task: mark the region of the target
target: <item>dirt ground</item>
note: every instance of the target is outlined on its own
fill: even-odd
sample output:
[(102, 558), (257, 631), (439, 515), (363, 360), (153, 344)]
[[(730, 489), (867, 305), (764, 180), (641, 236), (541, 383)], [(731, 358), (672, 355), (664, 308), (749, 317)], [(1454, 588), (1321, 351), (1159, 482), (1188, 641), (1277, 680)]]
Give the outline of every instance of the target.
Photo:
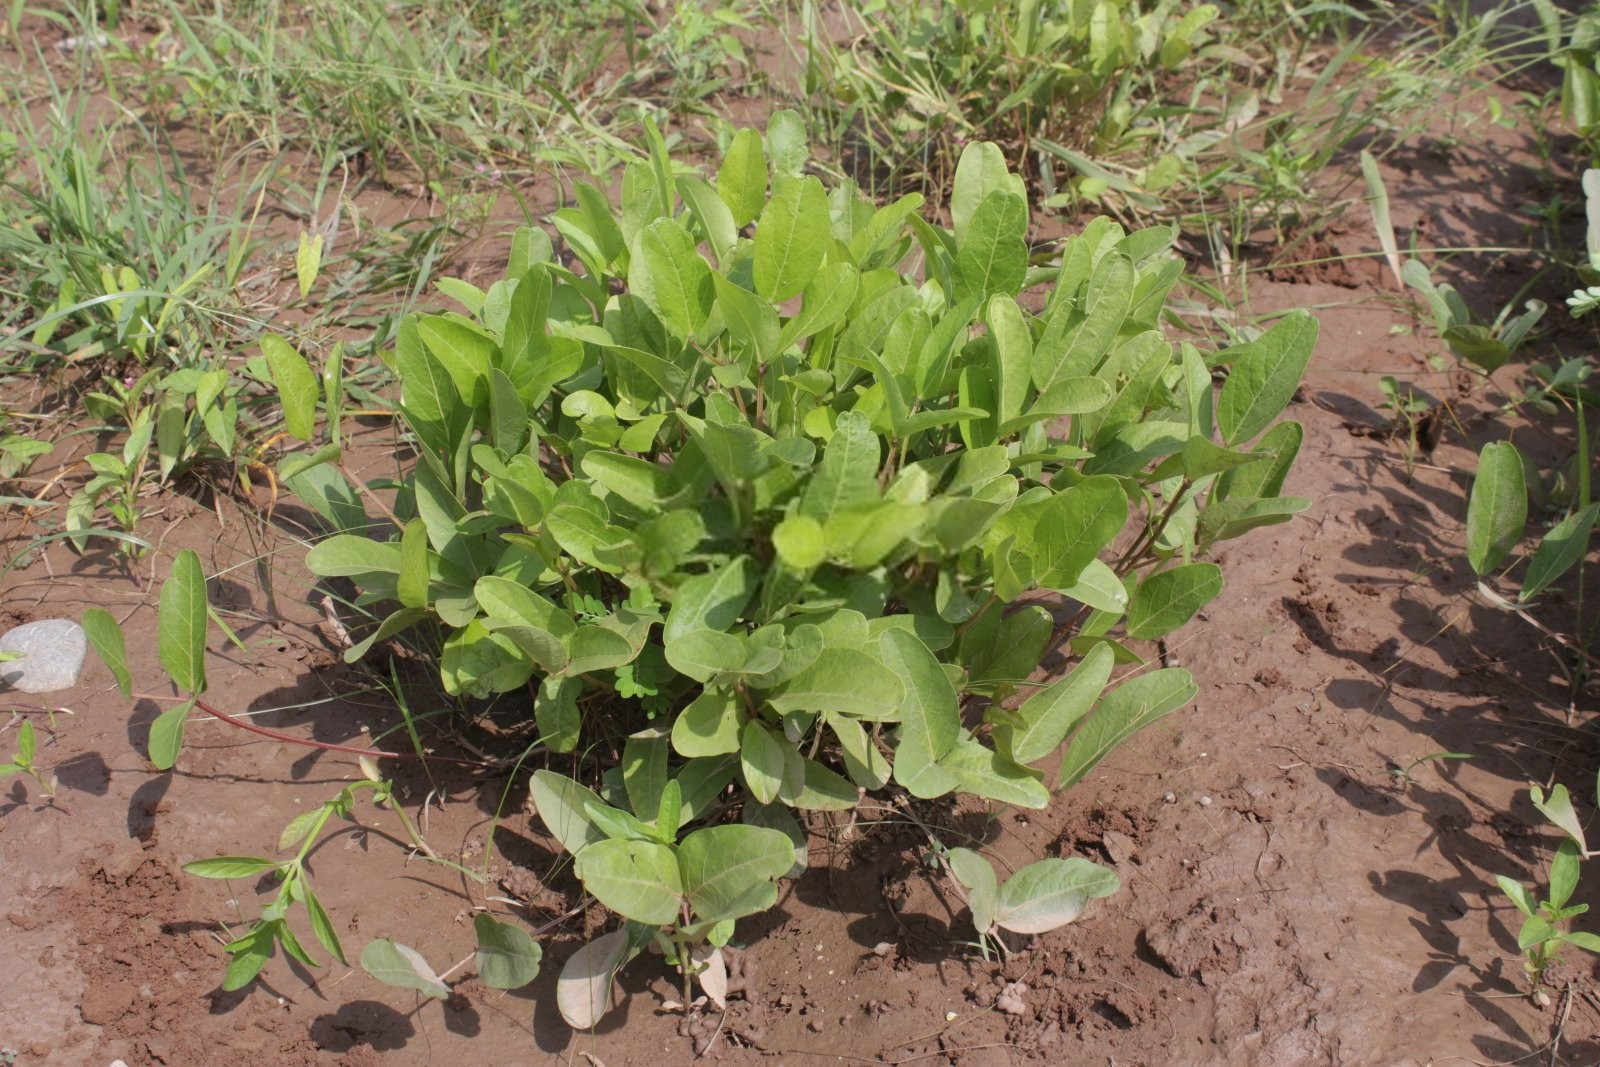
[[(573, 1034), (554, 1011), (554, 976), (599, 916), (568, 915), (580, 898), (550, 840), (523, 807), (525, 781), (395, 765), (413, 814), (433, 795), (423, 831), (436, 850), (480, 868), (493, 831), (486, 886), (408, 855), (393, 815), (364, 806), (315, 852), (314, 881), (351, 954), (381, 935), (413, 945), (440, 970), (472, 953), (471, 910), (482, 905), (546, 929), (544, 972), (530, 988), (509, 994), (455, 977), (450, 1001), (424, 1000), (337, 964), (311, 972), (277, 956), (246, 991), (221, 993), (221, 928), (254, 918), (263, 886), (187, 878), (183, 862), (220, 853), (271, 854), (283, 824), (360, 775), (352, 757), (270, 741), (198, 718), (175, 771), (154, 774), (143, 757), (148, 726), (173, 695), (156, 684), (155, 582), (179, 548), (197, 549), (246, 651), (212, 641), (211, 700), (260, 724), (321, 740), (365, 744), (398, 721), (392, 705), (361, 671), (341, 664), (300, 566), (305, 546), (288, 503), (271, 524), (229, 498), (166, 496), (144, 529), (159, 551), (134, 562), (54, 546), (4, 581), (5, 625), (107, 606), (126, 626), (137, 699), (131, 708), (93, 658), (78, 688), (33, 703), (5, 700), (44, 732), (40, 761), (61, 781), (53, 803), (20, 778), (0, 796), (0, 1038), (18, 1064), (405, 1063), (919, 1063), (1307, 1064), (1600, 1063), (1600, 968), (1576, 951), (1557, 970), (1549, 1006), (1530, 1003), (1515, 941), (1516, 914), (1494, 876), (1535, 882), (1556, 842), (1526, 799), (1528, 782), (1567, 781), (1586, 819), (1596, 759), (1593, 690), (1570, 689), (1547, 642), (1526, 622), (1478, 605), (1462, 548), (1466, 494), (1477, 447), (1504, 432), (1496, 395), (1426, 361), (1442, 351), (1373, 259), (1278, 271), (1249, 285), (1249, 314), (1302, 305), (1317, 310), (1323, 339), (1291, 416), (1306, 424), (1306, 442), (1287, 491), (1316, 501), (1303, 517), (1229, 544), (1222, 558), (1228, 591), (1167, 645), (1202, 685), (1197, 703), (1134, 739), (1046, 812), (925, 811), (1020, 865), (1039, 855), (1082, 855), (1117, 867), (1125, 888), (1070, 926), (1026, 942), (1003, 964), (977, 955), (961, 904), (919, 860), (917, 832), (891, 813), (876, 825), (812, 824), (810, 871), (786, 886), (776, 911), (739, 924), (737, 992), (726, 1011), (686, 1019), (661, 1007), (678, 992), (665, 966), (645, 956), (620, 976), (627, 998), (594, 1034)], [(1425, 143), (1385, 166), (1402, 245), (1526, 245), (1529, 224), (1512, 209), (1578, 187), (1550, 188), (1521, 134), (1482, 124), (1468, 146)], [(1377, 409), (1379, 374), (1391, 374), (1450, 409), (1438, 448), (1411, 456)], [(1461, 257), (1443, 272), (1479, 307), (1497, 307), (1538, 269), (1535, 256)], [(1553, 306), (1535, 357), (1582, 355), (1585, 335), (1562, 323), (1563, 280), (1553, 272), (1532, 291)], [(1365, 254), (1377, 246), (1359, 211), (1322, 251)], [(1548, 461), (1562, 444), (1523, 427), (1514, 439)], [(376, 475), (392, 450), (377, 427), (362, 452)], [(8, 559), (30, 534), (15, 517), (5, 530)], [(1424, 762), (1397, 776), (1417, 756), (1464, 752), (1471, 760)], [(62, 449), (33, 473), (48, 478), (72, 453)], [(1579, 895), (1600, 905), (1600, 880), (1591, 876)], [(1571, 618), (1558, 593), (1551, 618)]]

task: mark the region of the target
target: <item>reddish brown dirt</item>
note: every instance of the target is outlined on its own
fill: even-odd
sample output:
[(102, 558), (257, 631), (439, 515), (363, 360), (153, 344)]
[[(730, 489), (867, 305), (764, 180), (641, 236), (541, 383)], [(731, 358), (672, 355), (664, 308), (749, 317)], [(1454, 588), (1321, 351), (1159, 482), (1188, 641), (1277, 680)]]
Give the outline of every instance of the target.
[[(458, 972), (449, 1002), (423, 1000), (336, 964), (311, 972), (277, 956), (248, 990), (222, 994), (220, 932), (254, 917), (264, 885), (199, 881), (179, 872), (184, 861), (222, 853), (270, 854), (283, 824), (360, 776), (354, 761), (194, 721), (178, 769), (157, 775), (143, 758), (148, 724), (171, 700), (154, 653), (154, 584), (179, 548), (196, 548), (214, 579), (209, 592), (247, 648), (212, 641), (211, 695), (221, 707), (318, 740), (364, 744), (398, 721), (392, 705), (326, 644), (292, 529), (223, 502), (215, 512), (171, 496), (145, 521), (157, 554), (131, 564), (54, 546), (4, 583), (10, 622), (104, 606), (126, 621), (137, 699), (130, 708), (95, 661), (77, 689), (36, 702), (5, 700), (43, 731), (40, 762), (61, 781), (53, 803), (20, 778), (0, 797), (0, 1042), (24, 1064), (599, 1062), (610, 1066), (692, 1061), (814, 1063), (1408, 1064), (1494, 1062), (1600, 1063), (1600, 998), (1593, 959), (1575, 954), (1555, 972), (1555, 1002), (1542, 1010), (1526, 999), (1511, 905), (1494, 887), (1495, 874), (1533, 882), (1556, 842), (1525, 799), (1530, 781), (1566, 780), (1590, 816), (1593, 690), (1568, 688), (1547, 642), (1522, 621), (1477, 605), (1461, 544), (1472, 455), (1508, 423), (1489, 417), (1497, 400), (1426, 364), (1441, 349), (1396, 302), (1387, 275), (1361, 264), (1338, 273), (1290, 272), (1251, 283), (1249, 314), (1293, 306), (1317, 307), (1324, 338), (1293, 415), (1308, 431), (1289, 490), (1316, 502), (1302, 518), (1226, 546), (1227, 593), (1168, 645), (1203, 685), (1197, 704), (1136, 738), (1046, 813), (919, 810), (1018, 865), (1040, 855), (1082, 855), (1117, 866), (1125, 887), (1070, 927), (1030, 941), (1001, 963), (977, 955), (959, 899), (919, 861), (919, 833), (891, 811), (876, 825), (813, 824), (810, 872), (787, 886), (776, 911), (739, 925), (738, 986), (727, 1012), (685, 1019), (661, 1007), (677, 990), (665, 968), (646, 956), (621, 976), (627, 999), (594, 1034), (571, 1034), (553, 1009), (554, 974), (602, 915), (561, 917), (579, 901), (564, 865), (513, 787), (483, 887), (407, 853), (393, 816), (364, 805), (314, 854), (314, 881), (352, 956), (373, 936), (412, 944), (441, 970), (472, 953), (471, 909), (482, 905), (547, 930), (545, 973), (526, 991), (499, 993)], [(1401, 242), (1511, 245), (1524, 235), (1508, 206), (1546, 196), (1522, 139), (1491, 127), (1484, 148), (1388, 170)], [(430, 808), (424, 831), (436, 851), (479, 869), (507, 779), (436, 772), (444, 804)], [(1452, 405), (1456, 420), (1431, 456), (1407, 457), (1403, 440), (1374, 434), (1382, 372)], [(1532, 257), (1477, 258), (1449, 272), (1476, 307), (1508, 296), (1533, 273)], [(414, 816), (434, 786), (410, 764), (392, 764)], [(1335, 252), (1371, 252), (1371, 233), (1356, 224), (1324, 241)], [(1437, 751), (1470, 752), (1472, 760), (1418, 764), (1406, 780), (1391, 771)], [(1535, 354), (1584, 352), (1556, 330)], [(420, 680), (409, 698), (419, 714), (438, 705)], [(1571, 604), (1556, 599), (1548, 621), (1570, 624)], [(7, 558), (30, 536), (13, 521)], [(1600, 904), (1600, 881), (1590, 877), (1582, 899)], [(1560, 309), (1558, 281), (1536, 294)]]

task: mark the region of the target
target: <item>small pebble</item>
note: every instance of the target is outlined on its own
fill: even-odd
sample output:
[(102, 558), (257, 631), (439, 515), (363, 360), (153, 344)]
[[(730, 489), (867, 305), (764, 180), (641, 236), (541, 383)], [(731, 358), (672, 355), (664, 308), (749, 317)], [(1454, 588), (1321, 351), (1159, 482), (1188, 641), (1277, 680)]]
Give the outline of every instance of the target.
[(1209, 807), (1212, 803), (1212, 798), (1206, 794), (1199, 797), (1199, 804), (1203, 807)]
[(1175, 804), (1177, 799), (1175, 793), (1169, 791), (1163, 795), (1163, 801), (1168, 804)]
[(18, 626), (0, 637), (0, 651), (20, 654), (20, 658), (0, 663), (0, 683), (13, 690), (29, 693), (43, 693), (72, 688), (77, 683), (87, 651), (87, 637), (79, 623), (66, 619), (44, 619)]

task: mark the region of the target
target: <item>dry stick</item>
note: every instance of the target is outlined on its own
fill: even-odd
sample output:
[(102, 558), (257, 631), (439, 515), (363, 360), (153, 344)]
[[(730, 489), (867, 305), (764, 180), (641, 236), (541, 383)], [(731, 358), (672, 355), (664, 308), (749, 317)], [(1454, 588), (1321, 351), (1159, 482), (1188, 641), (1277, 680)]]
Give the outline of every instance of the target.
[[(275, 740), (328, 751), (378, 758), (421, 761), (425, 758), (414, 753), (396, 752), (319, 741), (300, 737), (266, 728), (223, 712), (196, 698), (194, 703), (197, 708), (217, 719), (242, 730)], [(481, 760), (465, 760), (448, 756), (432, 755), (433, 759), (465, 766), (488, 767), (493, 765)]]

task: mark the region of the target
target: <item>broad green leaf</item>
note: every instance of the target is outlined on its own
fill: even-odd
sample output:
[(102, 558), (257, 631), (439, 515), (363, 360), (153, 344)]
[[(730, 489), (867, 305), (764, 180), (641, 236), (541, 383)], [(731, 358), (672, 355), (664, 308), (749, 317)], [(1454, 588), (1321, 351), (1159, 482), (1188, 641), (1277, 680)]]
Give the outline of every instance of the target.
[(1054, 628), (1054, 622), (1049, 612), (1040, 605), (1032, 604), (1015, 611), (1005, 611), (995, 606), (963, 635), (959, 658), (969, 668), (971, 684), (1018, 683), (1026, 680), (1037, 667)]
[(672, 748), (687, 759), (740, 751), (740, 731), (742, 723), (737, 700), (733, 693), (708, 688), (681, 710), (674, 721), (671, 734)]
[(1108, 255), (1096, 266), (1090, 282), (1081, 315), (1065, 304), (1053, 313), (1034, 348), (1030, 369), (1033, 382), (1041, 395), (1041, 402), (1066, 380), (1091, 374), (1114, 342), (1131, 306), (1135, 270), (1131, 261), (1120, 252)]
[(746, 345), (753, 352), (758, 363), (766, 365), (782, 347), (777, 314), (770, 303), (748, 290), (726, 279), (719, 272), (712, 275), (717, 297), (717, 307), (732, 337)]
[(955, 778), (957, 789), (970, 794), (1025, 808), (1040, 809), (1048, 807), (1050, 793), (1036, 775), (973, 738), (960, 739), (938, 762), (939, 767)]
[(569, 1026), (579, 1030), (590, 1030), (614, 1005), (615, 999), (613, 986), (615, 973), (627, 960), (630, 954), (629, 930), (619, 929), (598, 937), (579, 948), (564, 964), (557, 982), (556, 995), (558, 1010)]
[(438, 999), (449, 999), (451, 991), (416, 950), (388, 939), (379, 938), (369, 942), (363, 952), (360, 960), (362, 968), (371, 976), (388, 985), (414, 990)]
[(184, 872), (199, 877), (213, 879), (224, 879), (245, 878), (278, 867), (278, 862), (273, 860), (246, 856), (224, 856), (202, 860), (192, 861), (183, 865)]
[(857, 787), (838, 773), (813, 760), (807, 759), (803, 761), (803, 778), (801, 786), (797, 791), (780, 793), (780, 799), (798, 810), (844, 811), (853, 809), (859, 801), (859, 793)]
[(1220, 358), (1229, 361), (1229, 373), (1218, 400), (1216, 417), (1225, 445), (1236, 446), (1254, 438), (1287, 406), (1297, 388), (1315, 347), (1318, 335), (1318, 320), (1301, 308), (1290, 313), (1255, 341), (1221, 353)]
[(1510, 897), (1516, 907), (1524, 916), (1531, 917), (1537, 914), (1537, 902), (1526, 887), (1514, 881), (1503, 875), (1497, 875), (1496, 880), (1502, 891)]
[(195, 695), (203, 693), (206, 687), (205, 666), (205, 646), (207, 613), (206, 582), (198, 555), (192, 550), (184, 549), (175, 557), (169, 576), (160, 593), (158, 612), (158, 645), (160, 662), (179, 689)]
[(1571, 897), (1578, 884), (1581, 857), (1576, 842), (1569, 838), (1561, 842), (1550, 863), (1548, 877), (1548, 899), (1551, 907), (1557, 909), (1563, 908)]
[(530, 784), (531, 795), (535, 809), (551, 835), (556, 838), (569, 853), (577, 853), (587, 846), (605, 839), (605, 835), (586, 815), (587, 805), (601, 803), (599, 796), (591, 790), (567, 777), (549, 771), (541, 770), (533, 773)]
[(670, 666), (681, 674), (704, 684), (719, 674), (739, 672), (746, 666), (750, 652), (746, 641), (741, 635), (702, 629), (679, 634), (666, 648), (666, 659)]
[(1023, 935), (1043, 933), (1075, 920), (1089, 900), (1111, 896), (1121, 885), (1115, 872), (1080, 858), (1074, 857), (1069, 859), (1047, 858), (1028, 865), (1015, 873), (999, 888), (997, 922), (1001, 927)]
[(474, 407), (486, 399), (487, 381), (494, 349), (494, 342), (460, 319), (439, 315), (428, 315), (417, 320), (418, 334), (429, 352), (446, 371), (457, 395)]
[(1518, 934), (1517, 943), (1520, 950), (1526, 951), (1553, 939), (1558, 936), (1558, 931), (1552, 924), (1541, 916), (1536, 915), (1525, 920)]
[(1594, 503), (1568, 516), (1546, 533), (1531, 559), (1518, 597), (1519, 601), (1526, 601), (1536, 596), (1586, 555), (1591, 533), (1600, 514), (1600, 503)]
[(662, 794), (668, 782), (667, 768), (669, 745), (665, 730), (661, 728), (650, 728), (629, 736), (624, 745), (621, 770), (629, 804), (635, 814), (645, 821), (654, 822), (659, 812)]
[(979, 207), (989, 194), (998, 191), (1025, 198), (1026, 194), (1021, 177), (1010, 173), (1000, 147), (990, 142), (971, 142), (963, 149), (954, 175), (950, 205), (953, 229), (958, 245), (964, 243), (972, 220)]
[(962, 732), (955, 690), (939, 659), (914, 635), (901, 629), (888, 629), (879, 637), (880, 658), (902, 681), (906, 692), (900, 708), (900, 726), (893, 767), (895, 781), (918, 798), (926, 799), (943, 795), (956, 787), (956, 776), (938, 765), (938, 760), (953, 749)]
[(730, 212), (736, 225), (742, 227), (756, 218), (766, 201), (767, 173), (765, 154), (760, 133), (751, 129), (741, 129), (733, 138), (717, 174), (717, 190)]
[(806, 571), (820, 564), (827, 554), (821, 524), (814, 518), (808, 515), (795, 515), (782, 520), (772, 531), (772, 544), (780, 559), (788, 566), (800, 571)]
[(738, 227), (729, 208), (712, 187), (702, 179), (693, 175), (679, 175), (675, 181), (679, 194), (700, 225), (718, 263), (726, 266), (738, 239)]
[(761, 212), (754, 238), (754, 278), (758, 292), (774, 304), (786, 301), (800, 293), (815, 275), (826, 253), (830, 239), (828, 201), (821, 184), (814, 178), (806, 177), (780, 182), (774, 195)]
[(576, 631), (576, 622), (570, 614), (517, 581), (492, 575), (478, 579), (473, 588), (474, 598), (486, 614), (486, 625), (492, 630), (503, 633), (533, 658), (547, 674), (564, 670), (568, 662), (567, 643)]
[(740, 758), (745, 783), (758, 802), (769, 805), (777, 798), (783, 783), (786, 762), (785, 742), (778, 739), (761, 723), (753, 719), (745, 723), (741, 733)]
[(828, 714), (824, 717), (840, 744), (844, 765), (849, 777), (856, 785), (869, 790), (881, 789), (891, 778), (891, 766), (858, 720), (844, 715)]
[(946, 858), (953, 874), (966, 890), (967, 899), (975, 927), (980, 934), (986, 935), (993, 929), (998, 903), (998, 882), (993, 866), (980, 854), (970, 849), (957, 847), (949, 849)]
[(619, 667), (631, 662), (641, 653), (656, 616), (635, 614), (624, 605), (612, 614), (587, 621), (577, 627), (567, 640), (569, 659), (563, 673), (571, 676)]
[(478, 974), (485, 985), (497, 989), (518, 989), (533, 981), (538, 975), (542, 958), (542, 949), (523, 928), (514, 924), (500, 922), (482, 911), (473, 917), (477, 943), (475, 961)]
[(275, 931), (280, 928), (278, 923), (259, 921), (249, 933), (224, 947), (233, 957), (226, 969), (220, 988), (227, 993), (243, 988), (253, 981), (272, 954)]
[(1547, 799), (1540, 787), (1535, 786), (1530, 789), (1530, 798), (1536, 809), (1572, 839), (1582, 851), (1588, 852), (1582, 824), (1576, 813), (1565, 785), (1558, 784), (1553, 787)]
[(1233, 496), (1224, 500), (1209, 502), (1199, 515), (1197, 539), (1199, 547), (1203, 549), (1212, 543), (1237, 537), (1255, 528), (1285, 522), (1310, 507), (1312, 502), (1307, 498), (1287, 497), (1260, 499)]
[[(782, 804), (764, 805), (747, 803), (742, 806), (741, 819), (745, 824), (776, 830), (784, 834), (793, 848), (794, 863), (781, 877), (801, 877), (809, 867), (809, 845), (806, 832), (790, 809)], [(686, 888), (691, 880), (690, 875), (685, 873)], [(683, 857), (680, 849), (680, 868), (683, 868)]]
[(807, 285), (802, 300), (801, 310), (784, 324), (775, 347), (777, 351), (783, 351), (793, 344), (843, 322), (858, 293), (858, 273), (852, 265), (843, 261), (823, 265)]
[(658, 842), (608, 839), (585, 847), (575, 858), (575, 871), (587, 891), (608, 908), (629, 919), (654, 925), (667, 924), (677, 918), (683, 888), (674, 849)]
[(509, 455), (517, 453), (527, 436), (529, 425), (528, 411), (511, 379), (500, 368), (491, 368), (489, 375), (489, 388), (491, 439), (496, 448)]
[(1166, 668), (1135, 677), (1119, 685), (1100, 700), (1095, 709), (1071, 739), (1061, 765), (1057, 788), (1063, 788), (1079, 781), (1108, 753), (1133, 733), (1188, 703), (1199, 692), (1190, 673), (1183, 668)]
[(1483, 447), (1471, 492), (1467, 515), (1467, 554), (1469, 563), (1477, 574), (1484, 575), (1496, 569), (1522, 536), (1527, 517), (1527, 492), (1523, 462), (1519, 451), (1510, 442), (1493, 442)]
[(286, 431), (299, 440), (310, 443), (314, 436), (318, 384), (316, 376), (305, 359), (279, 335), (267, 334), (261, 338), (260, 345), (278, 395)]
[(741, 554), (714, 571), (686, 579), (680, 584), (663, 628), (662, 642), (669, 646), (677, 638), (693, 630), (706, 629), (721, 632), (729, 630), (737, 620), (759, 584), (760, 575), (753, 560)]
[(1260, 458), (1254, 453), (1222, 448), (1201, 435), (1192, 435), (1177, 453), (1168, 457), (1141, 478), (1148, 483), (1160, 482), (1180, 475), (1192, 482), (1258, 462)]
[(400, 546), (401, 566), (396, 582), (396, 596), (404, 608), (418, 609), (426, 607), (428, 603), (429, 584), (427, 531), (422, 519), (413, 519), (403, 528)]
[(798, 113), (789, 109), (779, 109), (769, 117), (765, 145), (774, 177), (798, 176), (805, 166), (809, 155), (804, 121)]
[(582, 682), (573, 678), (550, 676), (540, 681), (534, 700), (535, 723), (541, 740), (552, 752), (570, 752), (575, 748), (580, 738), (583, 713), (576, 700), (583, 690)]
[(184, 724), (195, 704), (191, 696), (188, 701), (166, 710), (155, 717), (154, 723), (150, 723), (150, 761), (158, 771), (169, 771), (178, 760), (178, 753), (184, 746)]
[(985, 315), (997, 356), (996, 360), (998, 405), (995, 414), (997, 425), (1004, 426), (1020, 415), (1030, 387), (1029, 372), (1033, 346), (1026, 321), (1014, 297), (1004, 294), (996, 294), (990, 298)]
[(1027, 515), (1033, 521), (1032, 528), (1019, 531), (1016, 547), (1028, 555), (1032, 563), (1034, 584), (1045, 588), (1060, 589), (1074, 584), (1084, 569), (1120, 532), (1127, 519), (1127, 499), (1118, 480), (1107, 476), (1094, 476), (1055, 494)]
[(972, 216), (964, 241), (960, 244), (956, 264), (963, 294), (990, 295), (1000, 293), (1014, 296), (1021, 288), (1027, 271), (1027, 212), (1025, 200), (1013, 192), (997, 189), (986, 196)]
[(678, 488), (669, 469), (645, 459), (608, 451), (596, 450), (585, 453), (580, 463), (582, 472), (606, 489), (644, 512), (655, 514), (676, 494)]
[(795, 711), (833, 712), (871, 721), (895, 721), (905, 697), (902, 681), (895, 670), (866, 652), (854, 648), (825, 647), (813, 663), (787, 682), (780, 691), (768, 697), (768, 704), (780, 713)]
[(1128, 605), (1128, 590), (1108, 565), (1095, 558), (1088, 563), (1074, 584), (1059, 591), (1063, 596), (1079, 602), (1097, 611), (1120, 614), (1126, 610)]
[(703, 815), (715, 804), (727, 785), (734, 781), (738, 774), (739, 762), (734, 754), (691, 759), (681, 767), (674, 781), (679, 784), (681, 795), (680, 827)]
[(1127, 635), (1136, 639), (1152, 639), (1166, 635), (1184, 624), (1222, 591), (1221, 568), (1211, 563), (1193, 563), (1158, 572), (1143, 579), (1135, 589), (1128, 608)]
[(111, 614), (102, 608), (88, 608), (83, 613), (81, 624), (92, 647), (111, 672), (124, 699), (131, 699), (131, 677), (128, 665), (123, 631)]
[(786, 834), (776, 829), (753, 825), (728, 824), (696, 830), (685, 837), (677, 849), (682, 889), (698, 920), (738, 919), (756, 910), (750, 906), (774, 879), (785, 876), (796, 863), (795, 845)]
[(1218, 501), (1232, 497), (1247, 498), (1272, 498), (1281, 492), (1287, 474), (1302, 444), (1305, 431), (1299, 422), (1285, 421), (1271, 427), (1253, 446), (1253, 451), (1260, 457), (1253, 462), (1225, 471), (1217, 481), (1210, 499)]
[(1099, 378), (1088, 376), (1059, 379), (1047, 395), (1039, 396), (1027, 412), (1009, 419), (999, 425), (998, 434), (1002, 439), (1037, 422), (1098, 411), (1110, 403), (1115, 394), (1110, 384)]
[(846, 412), (839, 417), (820, 464), (808, 483), (800, 505), (801, 513), (823, 523), (838, 510), (874, 501), (878, 497), (877, 478), (880, 460), (880, 442), (866, 418), (854, 412)]
[(716, 296), (711, 269), (697, 251), (693, 240), (679, 223), (663, 217), (651, 223), (640, 232), (630, 259), (628, 284), (631, 293), (640, 298), (676, 338), (685, 339), (695, 335), (705, 324)]
[(1016, 711), (1017, 725), (996, 727), (996, 739), (1017, 763), (1031, 763), (1048, 755), (1058, 747), (1072, 728), (1089, 711), (1109, 680), (1114, 658), (1109, 646), (1096, 645), (1067, 675), (1029, 697)]

